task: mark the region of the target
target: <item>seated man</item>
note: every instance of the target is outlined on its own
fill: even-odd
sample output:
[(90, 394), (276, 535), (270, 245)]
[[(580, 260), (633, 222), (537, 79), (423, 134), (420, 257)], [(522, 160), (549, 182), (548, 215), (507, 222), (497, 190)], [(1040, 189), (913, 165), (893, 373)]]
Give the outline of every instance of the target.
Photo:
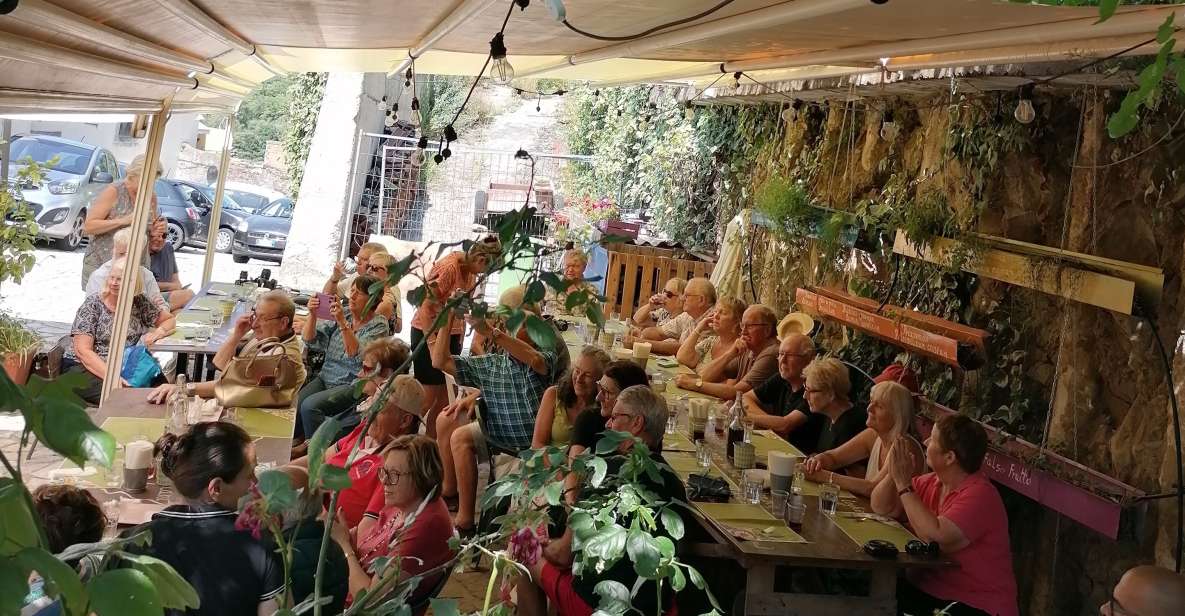
[[(476, 397), (467, 397), (442, 412), (437, 423), (438, 440), (451, 446), (441, 448), (444, 473), (441, 492), (447, 498), (455, 491), (459, 502), (455, 523), (462, 535), (474, 530), (478, 454), (486, 457), (487, 441), (507, 450), (518, 451), (531, 447), (536, 413), (546, 388), (552, 384), (563, 368), (555, 351), (536, 348), (527, 334), (526, 326), (521, 328), (516, 336), (495, 328), (488, 321), (474, 320), (471, 324), (476, 333), (484, 337), (490, 350), (485, 355), (464, 357), (450, 354), (449, 337), (437, 334), (431, 345), (432, 366), (454, 376), (457, 384), (478, 389), (485, 403), (485, 430), (476, 422), (469, 422), (476, 403)], [(450, 315), (447, 325), (440, 331), (450, 331), (455, 317)], [(523, 293), (520, 287), (506, 291), (503, 296)]]
[(1100, 616), (1178, 616), (1185, 613), (1185, 576), (1157, 566), (1143, 565), (1127, 570), (1113, 589), (1110, 600), (1099, 607)]
[[(605, 580), (616, 581), (633, 590), (639, 578), (630, 559), (624, 555), (601, 573), (588, 565), (578, 577), (570, 570), (574, 557), (572, 549), (573, 530), (569, 527), (561, 537), (551, 541), (544, 547), (541, 558), (527, 566), (530, 571), (530, 580), (521, 577), (518, 584), (519, 614), (542, 616), (547, 613), (544, 596), (552, 603), (557, 614), (568, 616), (590, 616), (600, 601), (595, 586)], [(686, 502), (686, 494), (681, 480), (668, 467), (660, 454), (668, 415), (668, 408), (663, 398), (644, 385), (627, 387), (618, 397), (606, 429), (627, 433), (639, 439), (650, 450), (652, 459), (660, 464), (658, 478), (639, 472), (638, 482), (657, 497), (658, 502)], [(661, 591), (661, 610), (658, 604), (660, 594), (653, 581), (646, 581), (633, 593), (632, 606), (639, 614), (669, 614), (674, 605), (674, 592), (664, 581)], [(625, 455), (607, 456), (608, 478), (619, 478), (626, 459)], [(664, 523), (654, 530), (654, 536), (663, 536), (677, 544)], [(614, 490), (621, 480), (607, 479), (600, 489), (602, 494)], [(637, 443), (631, 439), (621, 443), (618, 454), (627, 454)]]
[[(303, 360), (303, 343), (292, 329), (295, 305), (290, 297), (282, 291), (272, 290), (261, 296), (252, 311), (239, 317), (213, 359), (214, 365), (220, 370), (225, 370), (233, 357), (252, 355), (264, 342), (279, 342), (283, 352), (298, 365), (297, 382), (303, 383), (306, 376)], [(187, 395), (195, 395), (204, 399), (214, 399), (217, 380), (186, 384)], [(149, 394), (149, 402), (162, 405), (176, 389), (176, 384), (162, 384)], [(240, 351), (237, 346), (246, 340), (246, 344)], [(272, 352), (280, 352), (273, 347)]]
[(708, 278), (694, 278), (687, 282), (683, 298), (683, 312), (675, 316), (659, 326), (646, 328), (642, 330), (634, 329), (622, 342), (628, 348), (632, 348), (633, 342), (638, 339), (652, 342), (652, 353), (666, 355), (675, 355), (683, 341), (688, 337), (699, 322), (717, 302), (716, 290)]
[(803, 334), (789, 334), (778, 346), (778, 371), (761, 384), (743, 395), (746, 416), (760, 429), (772, 429), (800, 450), (813, 449), (818, 439), (825, 417), (812, 413), (805, 399), (805, 382), (804, 369), (814, 359), (816, 352), (813, 341)]
[(149, 237), (150, 269), (156, 282), (172, 312), (179, 310), (185, 306), (194, 296), (194, 292), (187, 288), (183, 288), (179, 279), (178, 267), (172, 245), (166, 241), (164, 233), (154, 233)]
[[(777, 318), (769, 307), (759, 304), (747, 307), (742, 317), (740, 338), (729, 351), (714, 359), (700, 370), (700, 376), (685, 374), (677, 376), (677, 384), (681, 388), (704, 393), (723, 399), (731, 399), (738, 393), (745, 393), (760, 385), (777, 372), (778, 342), (776, 336)], [(738, 362), (737, 379), (721, 379), (722, 373), (734, 360)]]
[(670, 319), (683, 312), (683, 296), (688, 280), (681, 278), (671, 278), (664, 286), (662, 291), (654, 295), (633, 314), (632, 321), (635, 326), (644, 328), (654, 326), (660, 326)]
[[(85, 291), (88, 295), (101, 292), (106, 279), (114, 260), (125, 257), (128, 252), (131, 233), (131, 229), (126, 227), (113, 234), (113, 249), (111, 259), (99, 266), (90, 276), (85, 287)], [(172, 313), (171, 307), (163, 296), (152, 272), (149, 268), (140, 267), (140, 277), (142, 288), (141, 292), (154, 305), (163, 312)]]
[[(569, 249), (564, 254), (562, 264), (562, 279), (571, 285), (565, 290), (558, 292), (549, 287), (545, 298), (544, 309), (546, 313), (554, 315), (584, 316), (587, 304), (598, 303), (595, 299), (599, 294), (596, 288), (591, 284), (583, 280), (584, 272), (588, 262), (587, 254), (575, 249)], [(570, 310), (566, 307), (566, 302), (569, 295), (577, 291), (585, 291), (588, 295), (588, 301)]]

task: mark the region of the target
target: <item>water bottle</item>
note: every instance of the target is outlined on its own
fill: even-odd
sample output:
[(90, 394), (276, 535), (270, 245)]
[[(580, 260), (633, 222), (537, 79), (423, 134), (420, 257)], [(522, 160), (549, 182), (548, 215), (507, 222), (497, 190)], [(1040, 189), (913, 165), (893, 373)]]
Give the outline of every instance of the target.
[(187, 392), (187, 379), (185, 374), (178, 374), (176, 378), (176, 389), (171, 398), (170, 404), (169, 431), (179, 434), (184, 431), (188, 420), (189, 398)]
[(734, 456), (734, 444), (744, 439), (744, 429), (741, 420), (744, 413), (742, 403), (742, 395), (738, 392), (736, 395), (734, 404), (730, 412), (731, 416), (731, 420), (728, 426), (726, 452), (727, 457), (731, 460)]

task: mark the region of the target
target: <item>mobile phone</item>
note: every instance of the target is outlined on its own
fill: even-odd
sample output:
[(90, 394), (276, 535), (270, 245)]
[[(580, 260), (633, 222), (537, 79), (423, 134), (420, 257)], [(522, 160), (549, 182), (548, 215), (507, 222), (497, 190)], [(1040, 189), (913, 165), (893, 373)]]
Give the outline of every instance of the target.
[(337, 300), (335, 297), (324, 293), (318, 292), (316, 294), (319, 304), (315, 314), (318, 319), (327, 320), (334, 320), (331, 311), (331, 307)]

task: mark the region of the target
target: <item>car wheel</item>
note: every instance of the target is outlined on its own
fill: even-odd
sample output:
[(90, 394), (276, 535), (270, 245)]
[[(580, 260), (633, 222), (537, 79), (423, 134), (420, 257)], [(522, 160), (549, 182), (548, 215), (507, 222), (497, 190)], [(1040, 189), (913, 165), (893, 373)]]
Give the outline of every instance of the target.
[(183, 228), (172, 220), (167, 223), (167, 240), (172, 246), (175, 251), (179, 251), (185, 243), (185, 232)]
[(234, 233), (230, 228), (220, 228), (215, 239), (215, 248), (216, 252), (225, 253), (230, 253), (233, 241)]
[(62, 250), (72, 252), (76, 250), (81, 245), (83, 237), (82, 230), (85, 216), (85, 212), (79, 212), (68, 235), (54, 241), (55, 247)]
[(240, 255), (234, 254), (232, 257), (233, 262), (237, 263), (242, 264), (248, 263), (249, 259), (248, 255)]

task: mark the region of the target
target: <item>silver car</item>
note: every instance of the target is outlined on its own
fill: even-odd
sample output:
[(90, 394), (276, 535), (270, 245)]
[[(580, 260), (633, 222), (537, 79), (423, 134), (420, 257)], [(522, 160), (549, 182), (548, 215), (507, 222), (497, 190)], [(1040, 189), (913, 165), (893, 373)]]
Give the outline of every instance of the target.
[(46, 167), (45, 179), (39, 187), (29, 184), (21, 186), (22, 194), (30, 206), (34, 220), (39, 226), (39, 236), (53, 241), (57, 248), (72, 251), (78, 248), (83, 238), (82, 228), (88, 207), (102, 190), (123, 176), (111, 152), (93, 145), (49, 136), (34, 135), (18, 138), (11, 143), (11, 161), (9, 177), (12, 181), (27, 158)]

